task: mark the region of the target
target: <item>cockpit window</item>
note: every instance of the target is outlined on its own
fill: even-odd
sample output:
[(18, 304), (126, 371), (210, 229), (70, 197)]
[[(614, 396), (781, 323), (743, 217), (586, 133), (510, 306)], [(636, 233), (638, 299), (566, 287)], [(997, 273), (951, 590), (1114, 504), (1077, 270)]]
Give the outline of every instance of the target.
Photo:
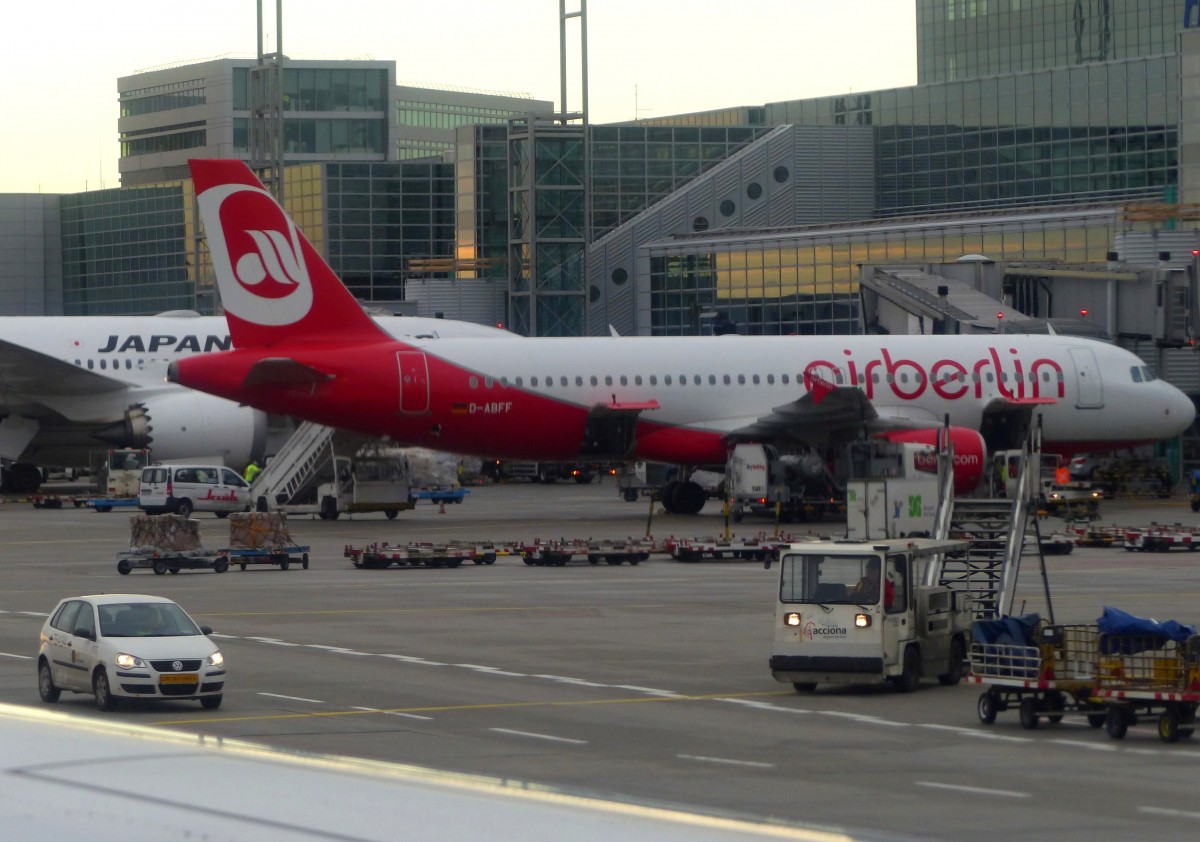
[(1142, 376), (1140, 367), (1135, 366), (1131, 368), (1131, 375), (1134, 382), (1137, 383), (1142, 382)]
[(1131, 374), (1132, 378), (1135, 383), (1144, 382), (1154, 382), (1158, 378), (1149, 366), (1135, 366), (1131, 368)]

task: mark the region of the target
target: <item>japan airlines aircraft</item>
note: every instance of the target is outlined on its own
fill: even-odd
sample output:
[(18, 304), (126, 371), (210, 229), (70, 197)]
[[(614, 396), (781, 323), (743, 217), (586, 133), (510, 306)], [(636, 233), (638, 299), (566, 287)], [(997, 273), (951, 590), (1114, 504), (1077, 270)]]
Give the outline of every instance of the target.
[[(36, 466), (88, 467), (92, 455), (114, 447), (150, 448), (155, 460), (215, 460), (241, 469), (251, 458), (262, 460), (268, 426), (264, 412), (165, 382), (169, 363), (191, 354), (231, 348), (226, 319), (180, 312), (142, 317), (0, 317), (0, 458), (5, 459), (5, 491), (26, 492), (36, 490), (41, 478)], [(430, 318), (382, 317), (371, 328), (372, 337), (382, 331), (416, 345), (444, 336), (513, 337), (511, 333), (480, 325)]]
[[(431, 348), (395, 340), (370, 322), (323, 260), (242, 162), (210, 159), (189, 162), (234, 349), (188, 357), (170, 364), (171, 381), (272, 412), (446, 451), (537, 460), (640, 459), (692, 466), (724, 464), (729, 447), (742, 440), (789, 445), (836, 445), (870, 434), (932, 443), (944, 418), (952, 424), (960, 489), (982, 474), (985, 446), (1020, 446), (1033, 406), (1041, 415), (1044, 447), (1052, 451), (1106, 450), (1173, 437), (1191, 424), (1196, 411), (1187, 396), (1158, 378), (1135, 355), (1112, 345), (1069, 336), (1043, 335), (524, 338), (502, 343), (450, 338)], [(705, 500), (699, 486), (686, 480), (663, 499), (670, 511), (697, 512)]]

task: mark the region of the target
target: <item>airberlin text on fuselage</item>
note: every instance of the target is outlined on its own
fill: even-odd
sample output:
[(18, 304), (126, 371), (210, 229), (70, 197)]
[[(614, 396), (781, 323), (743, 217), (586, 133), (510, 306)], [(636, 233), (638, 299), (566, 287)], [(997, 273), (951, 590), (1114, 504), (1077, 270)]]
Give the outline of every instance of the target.
[(196, 353), (228, 350), (232, 347), (230, 337), (211, 335), (202, 337), (194, 335), (185, 335), (181, 337), (170, 335), (154, 335), (144, 336), (131, 334), (126, 336), (110, 335), (105, 346), (97, 349), (98, 353), (123, 352), (154, 353), (160, 351), (169, 351), (175, 353)]
[[(1052, 359), (1041, 357), (1027, 363), (1017, 356), (1016, 348), (1007, 349), (1011, 357), (1002, 361), (1000, 353), (993, 347), (988, 347), (986, 357), (974, 360), (939, 359), (927, 368), (917, 361), (901, 358), (894, 359), (886, 348), (880, 348), (881, 359), (872, 359), (863, 364), (853, 359), (846, 360), (850, 384), (862, 383), (867, 399), (874, 399), (877, 386), (882, 389), (884, 384), (875, 382), (874, 377), (883, 369), (887, 385), (895, 396), (903, 400), (917, 400), (930, 388), (942, 399), (954, 400), (966, 397), (972, 391), (975, 398), (983, 397), (985, 375), (993, 374), (1000, 395), (1013, 399), (1066, 397), (1062, 367)], [(826, 377), (840, 368), (828, 360), (813, 360), (804, 367), (805, 379)], [(1039, 378), (1044, 370), (1051, 370), (1053, 394), (1042, 394)], [(900, 377), (905, 374), (913, 375), (911, 385)], [(843, 354), (850, 358), (853, 352), (844, 348)]]

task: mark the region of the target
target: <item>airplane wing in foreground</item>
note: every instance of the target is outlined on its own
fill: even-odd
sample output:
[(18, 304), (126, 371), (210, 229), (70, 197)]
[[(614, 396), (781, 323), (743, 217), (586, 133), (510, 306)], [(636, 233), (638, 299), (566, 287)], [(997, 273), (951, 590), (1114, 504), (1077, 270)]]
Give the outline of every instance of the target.
[[(748, 424), (732, 430), (726, 438), (730, 441), (793, 441), (806, 444), (835, 444), (852, 440), (865, 432), (870, 433), (904, 424), (902, 419), (882, 419), (861, 389), (853, 387), (833, 387), (826, 390), (811, 391), (793, 402), (773, 408), (769, 413)], [(929, 421), (923, 421), (922, 426), (928, 426)]]
[(30, 395), (63, 396), (75, 396), (111, 392), (127, 389), (127, 384), (118, 379), (120, 373), (115, 368), (111, 375), (84, 368), (7, 341), (0, 340), (0, 409), (20, 397), (24, 402)]

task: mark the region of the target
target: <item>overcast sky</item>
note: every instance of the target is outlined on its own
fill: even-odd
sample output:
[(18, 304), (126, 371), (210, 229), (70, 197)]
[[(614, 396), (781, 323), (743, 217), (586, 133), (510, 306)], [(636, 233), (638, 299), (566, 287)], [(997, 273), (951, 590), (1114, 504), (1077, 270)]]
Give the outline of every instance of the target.
[[(916, 84), (915, 0), (592, 0), (588, 5), (589, 106), (591, 122), (598, 123)], [(0, 192), (71, 192), (118, 186), (117, 78), (147, 69), (220, 57), (253, 57), (256, 53), (256, 2), (252, 0), (30, 0), (6, 4), (0, 35), (0, 74), (4, 120), (0, 133)], [(396, 61), (398, 83), (526, 94), (559, 104), (558, 0), (284, 0), (283, 52), (295, 59), (368, 59)], [(578, 109), (577, 24), (569, 24), (570, 110)], [(274, 0), (264, 0), (269, 52), (275, 48)], [(579, 9), (579, 0), (567, 0), (567, 11)]]

